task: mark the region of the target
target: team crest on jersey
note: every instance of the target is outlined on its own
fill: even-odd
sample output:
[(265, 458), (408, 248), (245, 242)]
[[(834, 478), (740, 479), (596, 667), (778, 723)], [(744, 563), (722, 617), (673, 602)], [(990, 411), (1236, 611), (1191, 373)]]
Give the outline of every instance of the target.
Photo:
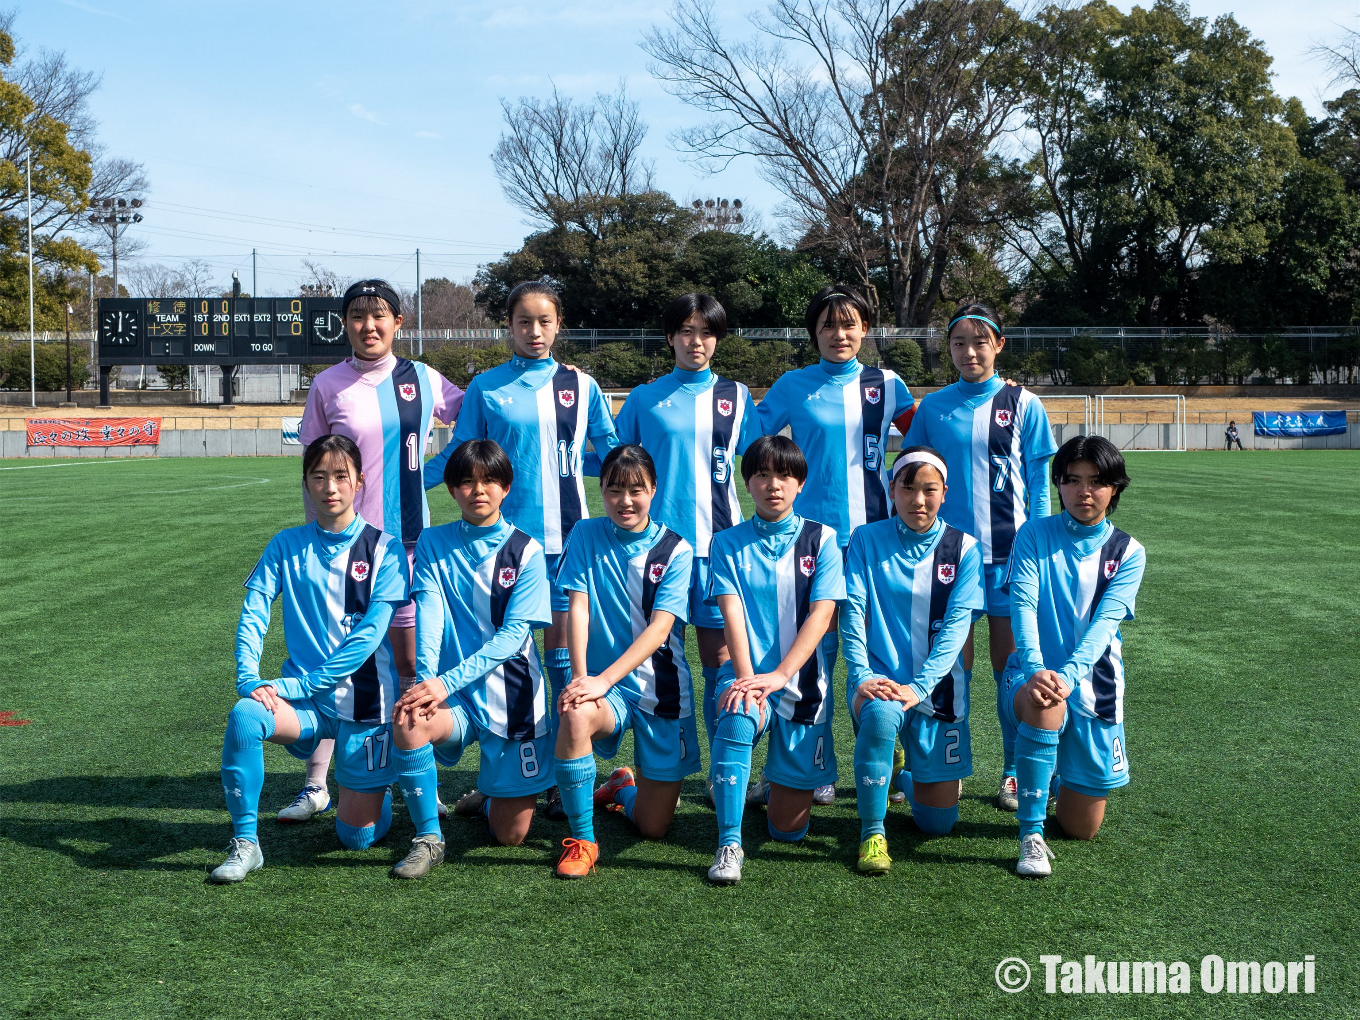
[(499, 584), (504, 588), (509, 588), (513, 586), (517, 577), (517, 569), (513, 567), (504, 567), (499, 571), (498, 580)]
[(866, 400), (871, 404), (877, 404), (881, 401), (882, 393), (881, 388), (877, 387), (866, 387), (864, 391)]
[(734, 409), (733, 401), (721, 398), (716, 401), (716, 407), (720, 415), (725, 416), (732, 416)]
[(800, 570), (804, 576), (809, 577), (813, 575), (816, 564), (815, 556), (802, 556), (799, 561), (799, 566)]
[(415, 400), (417, 395), (417, 388), (416, 384), (410, 383), (402, 383), (398, 385), (399, 395), (405, 400), (409, 402)]
[(940, 583), (945, 584), (950, 584), (955, 580), (956, 574), (956, 565), (951, 563), (941, 563), (937, 565), (937, 577)]
[(1112, 579), (1116, 573), (1120, 565), (1121, 561), (1116, 559), (1106, 560), (1103, 565), (1103, 572), (1106, 580)]
[(557, 397), (560, 404), (565, 408), (573, 407), (576, 400), (576, 394), (574, 390), (565, 389), (557, 391)]
[(361, 583), (369, 576), (370, 570), (370, 564), (365, 561), (354, 561), (350, 566), (350, 573), (352, 578), (357, 582)]
[(995, 421), (998, 426), (1002, 428), (1009, 428), (1013, 422), (1014, 412), (1010, 409), (998, 409), (995, 413)]
[(648, 573), (648, 578), (651, 584), (658, 584), (666, 572), (666, 564), (658, 562), (650, 565)]

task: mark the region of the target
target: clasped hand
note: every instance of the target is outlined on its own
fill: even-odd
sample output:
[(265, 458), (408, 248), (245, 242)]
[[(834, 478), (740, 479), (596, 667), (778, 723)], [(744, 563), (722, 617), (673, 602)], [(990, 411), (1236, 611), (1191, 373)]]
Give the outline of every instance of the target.
[(448, 692), (442, 681), (436, 676), (409, 687), (400, 697), (394, 706), (393, 718), (395, 723), (413, 727), (417, 722), (428, 720), (435, 715), (439, 707), (448, 698)]
[(585, 676), (573, 679), (562, 692), (558, 700), (558, 709), (559, 713), (577, 705), (602, 699), (614, 684), (597, 676)]

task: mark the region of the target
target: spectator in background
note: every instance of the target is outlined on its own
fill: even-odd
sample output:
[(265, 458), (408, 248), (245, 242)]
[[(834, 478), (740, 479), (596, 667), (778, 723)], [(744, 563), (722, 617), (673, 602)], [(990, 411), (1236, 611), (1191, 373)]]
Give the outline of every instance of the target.
[(1235, 443), (1239, 450), (1243, 450), (1238, 430), (1234, 421), (1230, 421), (1225, 431), (1225, 450), (1231, 450)]

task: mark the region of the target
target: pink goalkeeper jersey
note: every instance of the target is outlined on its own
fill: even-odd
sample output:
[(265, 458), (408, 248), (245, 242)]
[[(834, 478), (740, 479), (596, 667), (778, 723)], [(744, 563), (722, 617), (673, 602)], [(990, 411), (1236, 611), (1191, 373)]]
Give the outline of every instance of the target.
[[(323, 371), (313, 379), (298, 435), (303, 446), (328, 433), (347, 436), (359, 446), (365, 482), (356, 500), (354, 509), (367, 520), (410, 546), (430, 522), (423, 481), (424, 453), (434, 418), (450, 426), (456, 418), (463, 399), (463, 391), (429, 366), (390, 355), (373, 363), (350, 358)], [(311, 522), (318, 515), (304, 488), (306, 519)]]

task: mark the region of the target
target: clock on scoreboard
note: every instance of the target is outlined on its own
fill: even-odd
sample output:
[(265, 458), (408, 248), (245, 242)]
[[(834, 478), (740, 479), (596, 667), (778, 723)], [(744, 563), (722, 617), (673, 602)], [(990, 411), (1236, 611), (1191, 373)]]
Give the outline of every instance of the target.
[(98, 360), (101, 365), (130, 364), (217, 364), (215, 365), (338, 362), (350, 353), (341, 317), (341, 298), (309, 297), (232, 298), (228, 297), (167, 297), (163, 298), (100, 299), (98, 310)]

